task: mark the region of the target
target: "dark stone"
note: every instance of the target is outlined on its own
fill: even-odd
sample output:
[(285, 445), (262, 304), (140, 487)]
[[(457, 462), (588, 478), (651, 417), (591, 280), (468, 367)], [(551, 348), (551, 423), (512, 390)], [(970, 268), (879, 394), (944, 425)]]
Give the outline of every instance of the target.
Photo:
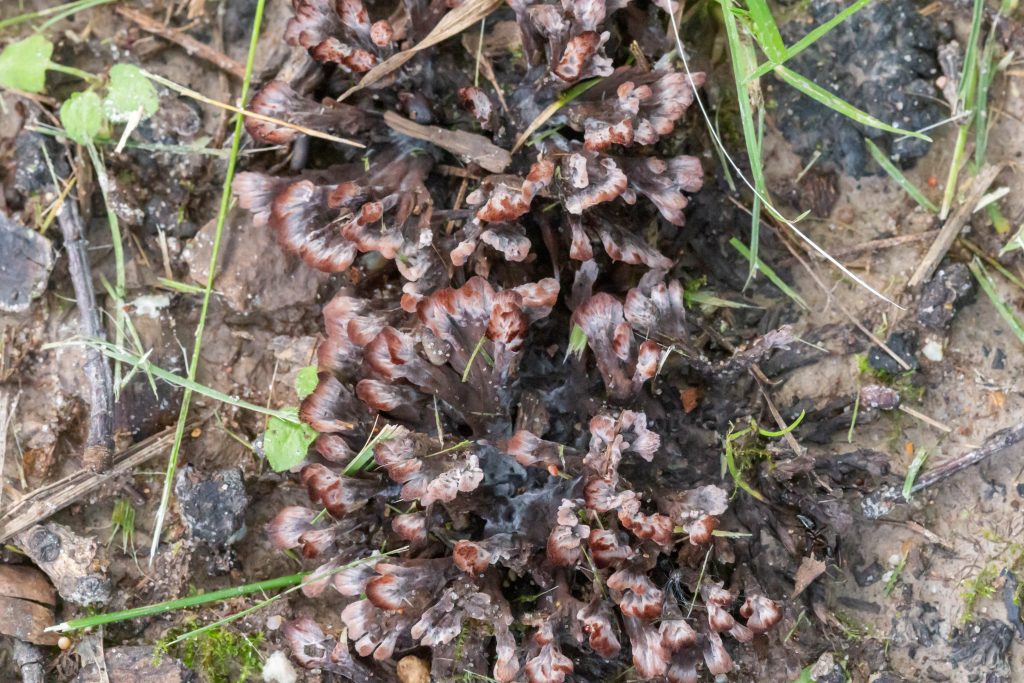
[(237, 469), (220, 470), (206, 476), (189, 466), (180, 471), (175, 484), (175, 493), (177, 497), (181, 516), (194, 539), (213, 546), (224, 546), (240, 540), (246, 530), (244, 517), (248, 502), (241, 474)]
[[(912, 370), (916, 370), (920, 367), (916, 356), (917, 346), (916, 341), (911, 334), (904, 332), (898, 332), (890, 335), (886, 342), (889, 348), (909, 365)], [(899, 375), (906, 371), (882, 347), (872, 346), (868, 352), (868, 364), (872, 369), (885, 372), (894, 375)]]
[(918, 322), (924, 327), (941, 331), (948, 330), (956, 313), (975, 298), (976, 284), (967, 267), (961, 263), (947, 263), (938, 270), (932, 278), (923, 287), (917, 309)]
[(877, 560), (871, 564), (863, 568), (853, 567), (852, 570), (856, 584), (863, 588), (871, 585), (879, 581), (884, 573), (884, 569)]
[(991, 368), (995, 370), (1001, 370), (1005, 369), (1005, 363), (1006, 355), (1002, 348), (996, 348), (993, 359), (992, 363)]
[(9, 219), (0, 212), (0, 312), (21, 313), (28, 309), (32, 300), (44, 292), (53, 264), (53, 256), (50, 241), (36, 232)]
[(1013, 639), (1014, 631), (1007, 623), (986, 619), (965, 626), (963, 630), (956, 632), (951, 639), (949, 661), (955, 665), (970, 662), (971, 666), (993, 668), (1006, 666), (1006, 656)]

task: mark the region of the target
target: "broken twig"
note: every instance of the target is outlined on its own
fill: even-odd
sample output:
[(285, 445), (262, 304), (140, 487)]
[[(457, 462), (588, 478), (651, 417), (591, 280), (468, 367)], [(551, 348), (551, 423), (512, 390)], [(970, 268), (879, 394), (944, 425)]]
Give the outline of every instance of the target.
[(196, 56), (212, 64), (223, 71), (239, 79), (244, 77), (245, 70), (244, 66), (221, 52), (175, 28), (168, 26), (144, 13), (132, 8), (124, 6), (118, 6), (115, 11), (122, 16), (133, 22), (145, 31), (152, 33), (181, 47), (189, 54)]
[[(113, 386), (110, 368), (99, 349), (87, 348), (83, 370), (88, 390), (90, 410), (88, 432), (82, 457), (82, 466), (93, 471), (102, 471), (108, 467), (113, 447)], [(64, 201), (58, 214), (58, 221), (62, 231), (75, 296), (80, 315), (83, 336), (93, 339), (107, 340), (99, 317), (79, 211), (76, 201)]]

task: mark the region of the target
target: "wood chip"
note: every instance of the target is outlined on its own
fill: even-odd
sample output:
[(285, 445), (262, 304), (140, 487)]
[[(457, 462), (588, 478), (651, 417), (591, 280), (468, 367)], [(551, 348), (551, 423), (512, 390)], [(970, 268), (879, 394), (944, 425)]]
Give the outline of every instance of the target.
[(826, 568), (826, 563), (811, 556), (803, 558), (801, 564), (796, 573), (794, 591), (791, 598), (794, 598), (801, 594), (810, 584), (825, 572)]
[(907, 284), (907, 289), (913, 289), (930, 279), (973, 212), (974, 208), (1006, 164), (986, 165), (973, 179), (962, 201), (940, 230), (938, 235)]
[(60, 634), (54, 633), (47, 633), (43, 630), (54, 623), (54, 614), (51, 607), (27, 600), (4, 596), (0, 596), (0, 633), (36, 644), (55, 646)]
[(460, 130), (450, 130), (435, 126), (418, 124), (391, 111), (384, 113), (384, 121), (392, 130), (409, 137), (429, 142), (459, 157), (479, 165), (491, 173), (502, 173), (512, 161), (509, 151), (495, 145), (484, 136)]
[(44, 574), (36, 568), (26, 565), (0, 565), (0, 596), (28, 600), (46, 605), (54, 606), (56, 602), (56, 590)]

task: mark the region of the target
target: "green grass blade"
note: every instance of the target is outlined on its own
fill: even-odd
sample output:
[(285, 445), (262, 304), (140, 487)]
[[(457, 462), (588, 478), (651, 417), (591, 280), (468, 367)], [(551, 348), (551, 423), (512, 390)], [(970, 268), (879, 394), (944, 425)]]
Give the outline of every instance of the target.
[[(789, 297), (802, 308), (810, 310), (808, 305), (802, 297), (786, 283), (761, 259), (757, 259), (755, 263), (757, 268), (781, 291)], [(735, 237), (730, 239), (730, 245), (734, 247), (739, 253), (749, 260), (752, 260), (752, 255), (745, 245)]]
[(47, 628), (46, 631), (66, 632), (84, 629), (122, 621), (152, 616), (178, 610), (185, 609), (213, 602), (224, 601), (254, 593), (297, 585), (312, 572), (302, 572), (295, 574), (205, 593), (111, 613), (93, 615), (67, 621)]
[(972, 273), (984, 292), (998, 312), (1020, 341), (1024, 345), (1024, 324), (1000, 296), (996, 290), (995, 286), (987, 270), (980, 260), (976, 257), (968, 264)]
[(93, 7), (118, 1), (119, 0), (80, 0), (47, 8), (36, 11), (25, 13), (0, 21), (0, 30), (29, 21), (47, 16), (56, 15), (41, 26), (39, 30), (44, 30), (54, 23), (63, 19), (73, 14)]
[(766, 186), (763, 169), (762, 138), (754, 122), (754, 110), (758, 109), (758, 120), (763, 123), (764, 112), (760, 102), (760, 91), (759, 84), (755, 82), (748, 82), (747, 74), (756, 66), (756, 55), (752, 41), (747, 31), (742, 31), (735, 15), (730, 9), (729, 0), (719, 0), (722, 7), (727, 39), (729, 45), (739, 111), (743, 135), (755, 191), (751, 223), (750, 251), (753, 256), (750, 262), (746, 287), (756, 274), (756, 259), (759, 248), (759, 236), (761, 205), (761, 197), (766, 195)]
[(781, 65), (774, 68), (774, 72), (788, 84), (814, 100), (863, 125), (888, 132), (917, 138), (931, 142), (931, 138), (915, 131), (910, 131), (892, 126), (861, 110), (848, 103), (844, 100), (814, 83), (805, 77)]
[(758, 78), (770, 72), (774, 67), (787, 61), (798, 55), (865, 6), (874, 0), (857, 0), (852, 4), (845, 8), (834, 17), (814, 29), (792, 46), (786, 49), (781, 60), (776, 63), (770, 61), (766, 62), (753, 72), (750, 78)]
[(766, 0), (748, 0), (747, 3), (751, 22), (754, 33), (762, 49), (771, 61), (778, 63), (783, 60), (786, 49), (783, 39)]
[[(222, 236), (231, 200), (231, 188), (241, 144), (244, 119), (239, 115), (235, 119), (230, 156), (228, 160), (212, 246), (207, 280), (200, 315), (195, 332), (195, 341), (191, 360), (188, 370), (189, 380), (194, 381), (200, 360), (200, 352), (205, 324), (214, 283)], [(185, 388), (175, 434), (175, 438), (169, 458), (160, 503), (155, 520), (149, 558), (149, 567), (153, 565), (159, 545), (163, 524), (169, 507), (176, 469), (189, 411), (192, 390)], [(250, 86), (265, 4), (265, 0), (257, 0), (254, 16), (244, 76), (238, 102), (245, 104)]]
[(865, 138), (864, 140), (872, 157), (907, 193), (913, 199), (922, 207), (934, 213), (939, 212), (939, 207), (925, 196), (889, 159), (886, 154), (869, 139)]
[(74, 345), (82, 345), (98, 349), (104, 355), (114, 360), (140, 369), (170, 384), (184, 388), (188, 393), (196, 393), (221, 402), (246, 410), (278, 418), (293, 424), (301, 424), (294, 413), (284, 410), (278, 410), (252, 403), (229, 395), (190, 379), (176, 374), (153, 364), (141, 356), (131, 353), (108, 342), (97, 340), (76, 340), (42, 345), (43, 349)]
[(910, 502), (913, 487), (919, 473), (928, 457), (928, 450), (922, 449), (916, 452), (914, 457), (907, 472), (902, 490), (902, 495), (907, 502)]

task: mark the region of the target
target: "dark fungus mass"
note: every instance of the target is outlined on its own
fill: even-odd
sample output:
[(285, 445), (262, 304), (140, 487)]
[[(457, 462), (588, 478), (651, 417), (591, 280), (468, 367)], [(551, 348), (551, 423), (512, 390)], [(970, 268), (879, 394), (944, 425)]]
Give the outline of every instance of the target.
[[(937, 54), (938, 38), (931, 19), (921, 16), (913, 0), (888, 0), (867, 5), (788, 63), (793, 70), (808, 77), (854, 106), (891, 125), (910, 130), (917, 130), (936, 123), (944, 117), (941, 94), (935, 84), (940, 72)], [(858, 124), (776, 80), (770, 94), (775, 103), (774, 122), (806, 162), (818, 151), (824, 160), (833, 162), (847, 174), (857, 177), (881, 171), (872, 163), (863, 139), (867, 137), (883, 148), (889, 137), (876, 130)], [(913, 138), (902, 138), (889, 145), (887, 151), (892, 160), (906, 169), (929, 150), (930, 142)], [(820, 25), (835, 16), (848, 4), (840, 0), (810, 0), (809, 9), (814, 25)], [(808, 32), (808, 24), (797, 20), (783, 29), (787, 44), (791, 44)]]
[[(737, 556), (732, 539), (713, 535), (730, 508), (728, 493), (716, 486), (719, 452), (709, 438), (700, 443), (678, 427), (680, 404), (651, 386), (674, 377), (731, 378), (793, 337), (784, 327), (724, 360), (708, 358), (692, 343), (682, 284), (671, 276), (675, 241), (686, 220), (687, 195), (702, 189), (704, 171), (684, 135), (685, 116), (705, 75), (677, 72), (666, 36), (629, 33), (661, 10), (616, 0), (545, 2), (510, 0), (487, 18), (484, 42), (449, 40), (420, 54), (343, 102), (337, 99), (369, 70), (424, 38), (454, 3), (409, 1), (392, 15), (356, 0), (297, 0), (284, 37), (320, 62), (312, 78), (269, 81), (252, 100), (252, 109), (303, 126), (364, 141), (363, 151), (311, 140), (306, 168), (290, 175), (242, 172), (233, 186), (255, 229), (272, 229), (283, 248), (346, 282), (324, 308), (325, 341), (318, 350), (319, 385), (301, 406), (301, 417), (319, 432), (312, 461), (300, 473), (312, 504), (282, 509), (267, 529), (278, 548), (295, 550), (321, 567), (304, 585), (305, 594), (337, 604), (348, 635), (339, 641), (310, 618), (295, 619), (284, 628), (295, 659), (304, 666), (332, 671), (355, 681), (392, 680), (394, 661), (413, 650), (430, 653), (432, 681), (452, 681), (467, 671), (502, 681), (612, 680), (632, 667), (631, 678), (688, 681), (729, 672), (738, 647), (771, 630), (783, 613)], [(547, 105), (594, 76), (602, 80), (565, 105), (515, 153), (502, 173), (488, 173), (473, 149), (509, 148)], [(247, 130), (259, 143), (288, 144), (299, 136), (293, 129), (250, 119)], [(343, 473), (363, 448), (372, 448), (373, 468)], [(623, 66), (634, 39), (646, 67)], [(381, 548), (409, 548), (372, 561)]]

